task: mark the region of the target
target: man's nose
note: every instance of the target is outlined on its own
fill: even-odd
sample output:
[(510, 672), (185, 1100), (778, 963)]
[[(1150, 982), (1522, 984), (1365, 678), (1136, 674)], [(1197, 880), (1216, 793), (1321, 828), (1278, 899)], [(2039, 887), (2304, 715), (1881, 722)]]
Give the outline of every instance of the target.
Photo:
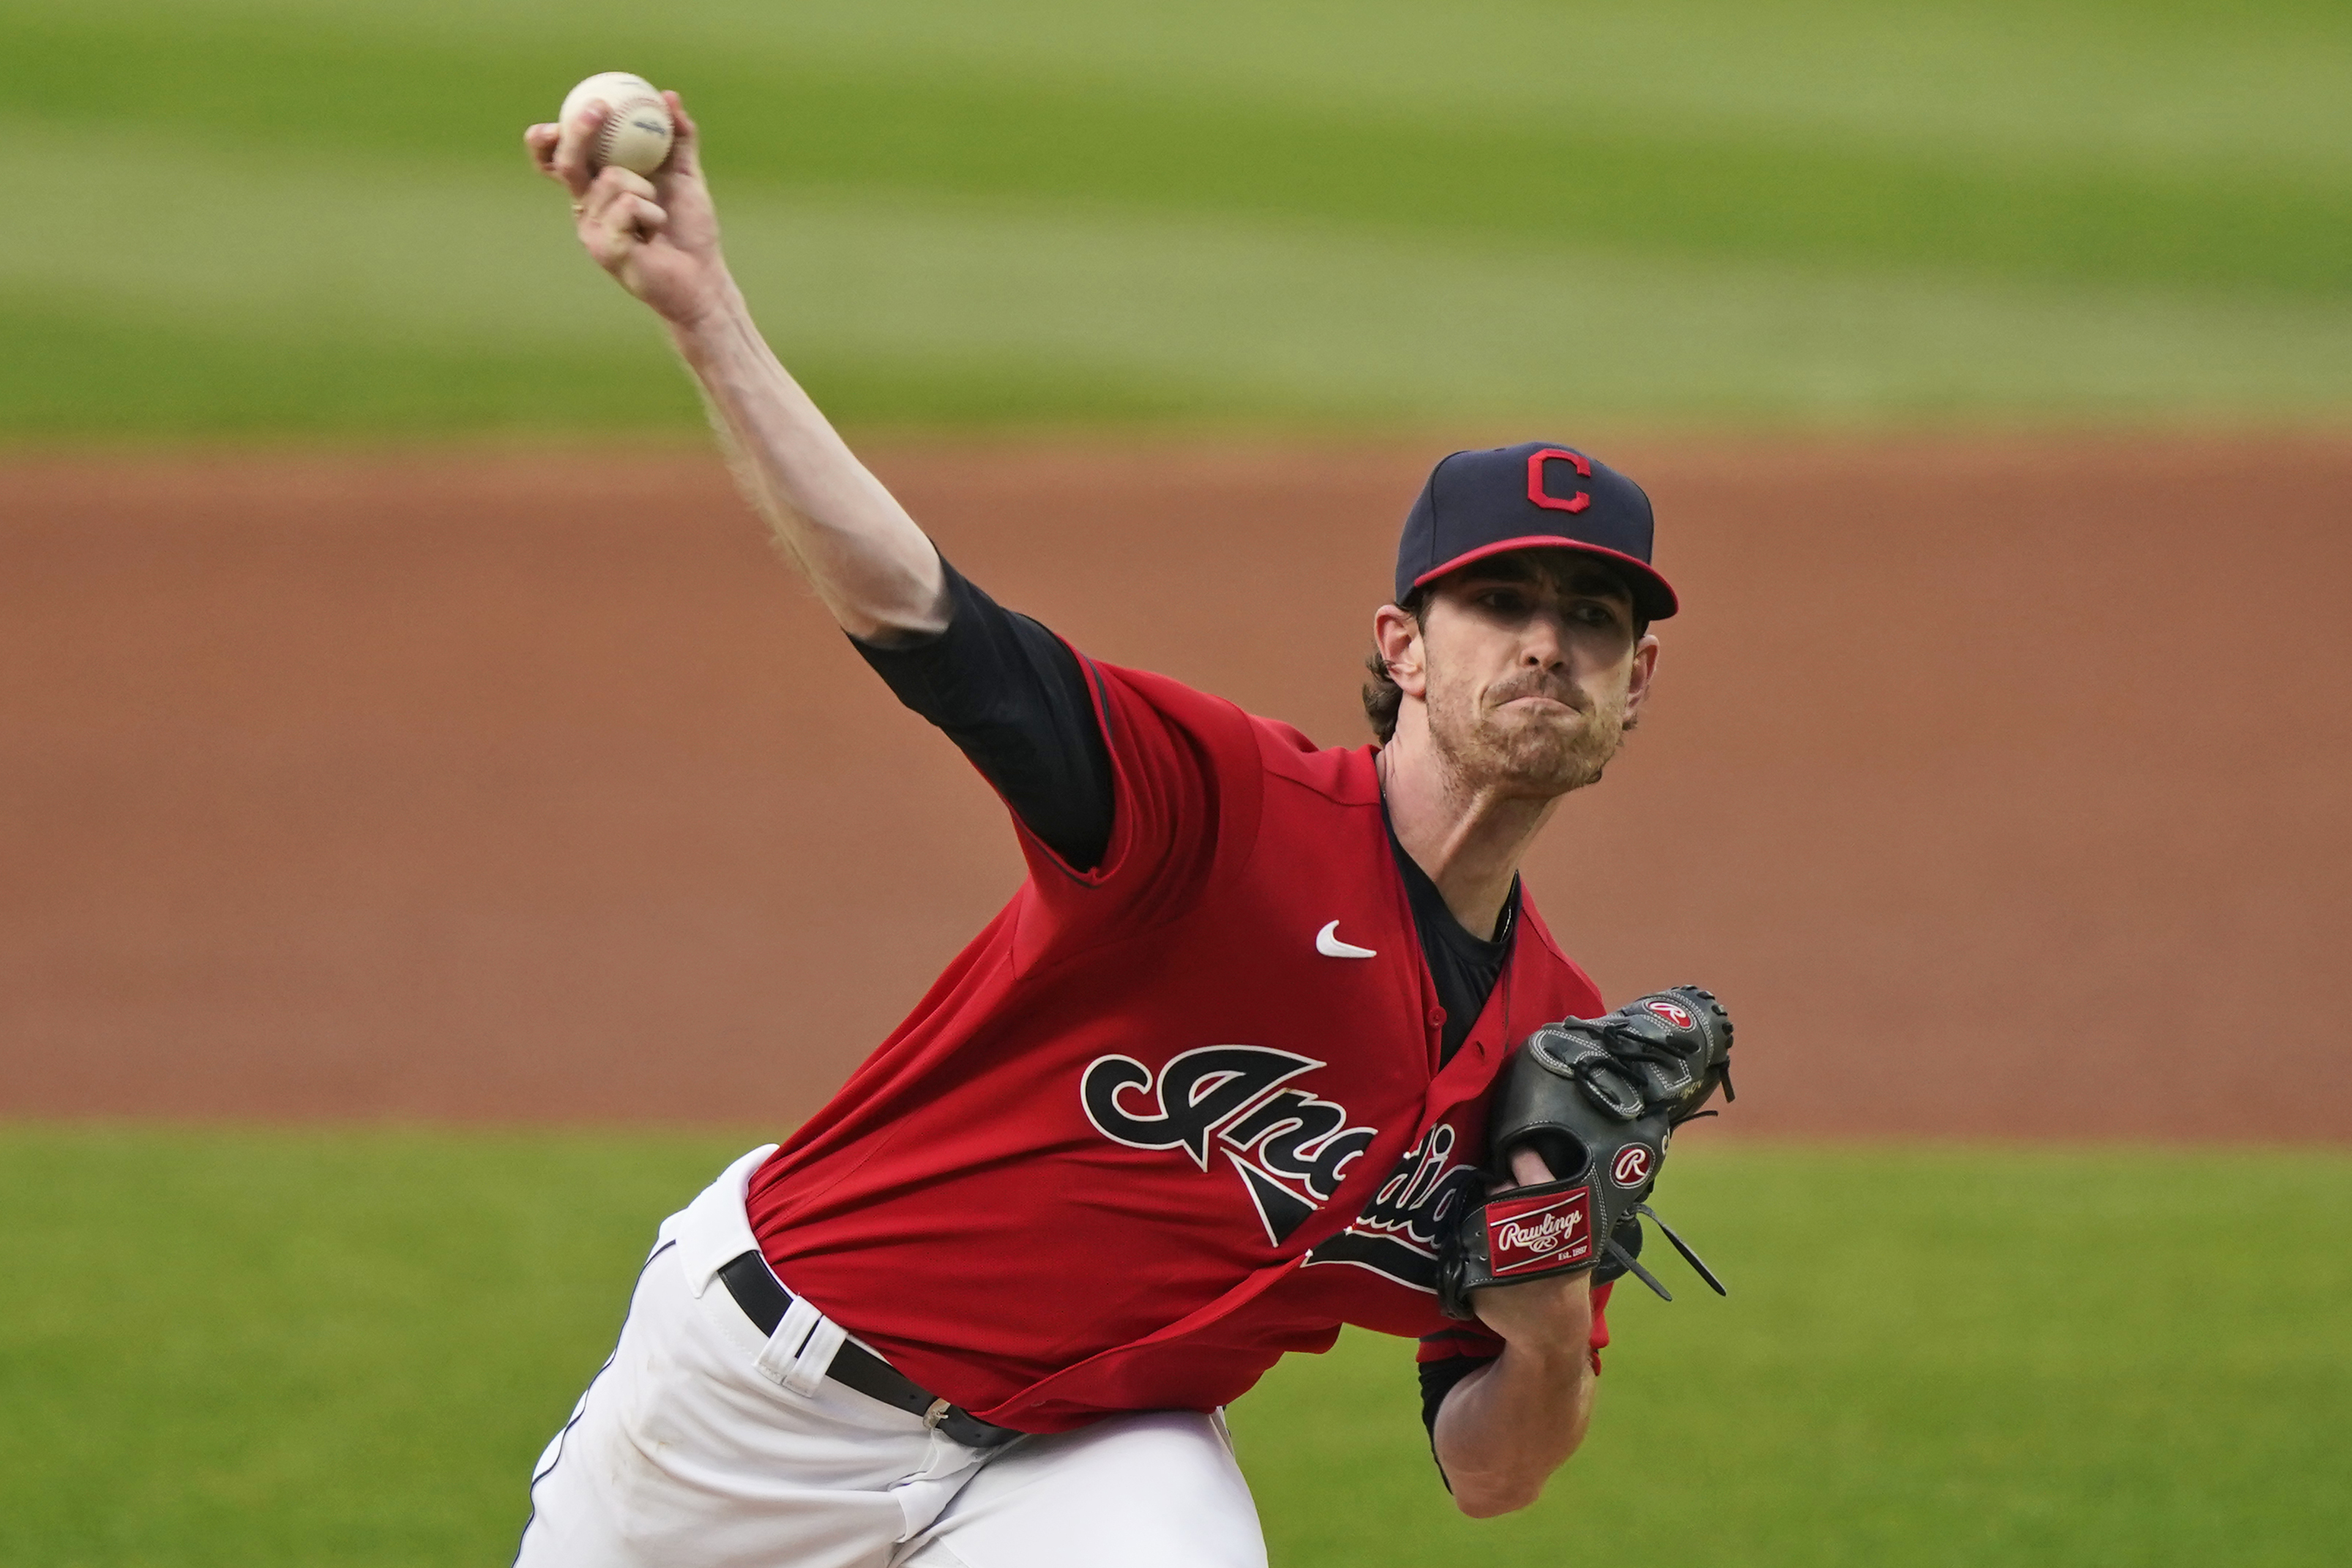
[(1538, 614), (1529, 618), (1523, 639), (1520, 664), (1525, 668), (1550, 669), (1564, 668), (1566, 641), (1565, 627), (1561, 618), (1550, 614)]

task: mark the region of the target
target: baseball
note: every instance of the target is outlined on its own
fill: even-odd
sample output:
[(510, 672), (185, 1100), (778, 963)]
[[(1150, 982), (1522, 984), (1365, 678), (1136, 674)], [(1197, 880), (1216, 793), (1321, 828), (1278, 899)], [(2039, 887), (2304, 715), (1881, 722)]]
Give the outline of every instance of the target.
[(566, 95), (559, 112), (559, 121), (567, 124), (590, 101), (602, 100), (610, 111), (589, 157), (593, 168), (612, 164), (648, 177), (667, 159), (675, 132), (667, 104), (656, 89), (641, 77), (623, 72), (603, 72), (581, 81)]

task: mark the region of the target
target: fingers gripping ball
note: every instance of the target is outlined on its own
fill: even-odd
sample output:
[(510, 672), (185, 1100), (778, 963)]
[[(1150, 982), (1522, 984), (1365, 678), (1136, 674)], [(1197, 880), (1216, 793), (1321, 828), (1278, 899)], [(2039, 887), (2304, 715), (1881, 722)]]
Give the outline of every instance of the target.
[(558, 120), (566, 125), (591, 101), (603, 100), (609, 112), (588, 155), (591, 167), (617, 166), (642, 176), (649, 176), (667, 160), (676, 132), (667, 106), (658, 90), (642, 78), (625, 72), (604, 72), (583, 80), (565, 96)]
[(1713, 995), (1696, 987), (1675, 987), (1593, 1020), (1568, 1019), (1534, 1031), (1513, 1058), (1496, 1085), (1489, 1118), (1489, 1180), (1508, 1187), (1514, 1152), (1535, 1150), (1559, 1179), (1500, 1193), (1469, 1208), (1440, 1235), (1441, 1307), (1456, 1318), (1471, 1319), (1470, 1290), (1559, 1273), (1633, 1271), (1662, 1296), (1669, 1294), (1639, 1262), (1640, 1215), (1649, 1217), (1712, 1287), (1723, 1289), (1691, 1250), (1647, 1207), (1673, 1129), (1701, 1112), (1718, 1084), (1729, 1099), (1730, 1019)]

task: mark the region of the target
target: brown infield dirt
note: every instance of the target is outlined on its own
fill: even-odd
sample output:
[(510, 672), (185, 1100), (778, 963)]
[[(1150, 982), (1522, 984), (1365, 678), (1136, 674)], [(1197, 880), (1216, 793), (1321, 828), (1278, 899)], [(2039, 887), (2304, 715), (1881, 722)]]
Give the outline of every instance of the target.
[[(1020, 865), (995, 800), (947, 742), (898, 707), (771, 552), (709, 456), (16, 459), (0, 487), (0, 1114), (708, 1122), (786, 1129), (835, 1085), (1015, 885)], [(2345, 948), (2352, 928), (2352, 441), (2314, 439), (1628, 443), (1609, 454), (1649, 484), (1662, 514), (1660, 560), (1688, 607), (1664, 626), (1658, 702), (1603, 785), (1566, 804), (1530, 861), (1528, 881), (1559, 936), (1614, 1000), (1683, 980), (1717, 988), (1738, 1018), (1740, 1100), (1725, 1132), (2332, 1141), (2352, 1137)], [(1362, 741), (1357, 670), (1402, 512), (1436, 447), (883, 448), (875, 465), (970, 575), (1105, 659), (1164, 670), (1339, 744)]]

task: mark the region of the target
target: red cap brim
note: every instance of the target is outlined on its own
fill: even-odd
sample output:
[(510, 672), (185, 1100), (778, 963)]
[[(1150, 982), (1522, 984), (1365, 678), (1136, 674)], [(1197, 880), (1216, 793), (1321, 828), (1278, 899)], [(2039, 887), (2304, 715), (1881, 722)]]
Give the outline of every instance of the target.
[(1514, 551), (1535, 548), (1559, 548), (1603, 559), (1626, 570), (1636, 612), (1645, 620), (1654, 621), (1672, 617), (1678, 610), (1678, 596), (1666, 580), (1647, 563), (1621, 552), (1558, 535), (1521, 536), (1487, 543), (1456, 556), (1412, 580), (1415, 589), (1481, 559)]

